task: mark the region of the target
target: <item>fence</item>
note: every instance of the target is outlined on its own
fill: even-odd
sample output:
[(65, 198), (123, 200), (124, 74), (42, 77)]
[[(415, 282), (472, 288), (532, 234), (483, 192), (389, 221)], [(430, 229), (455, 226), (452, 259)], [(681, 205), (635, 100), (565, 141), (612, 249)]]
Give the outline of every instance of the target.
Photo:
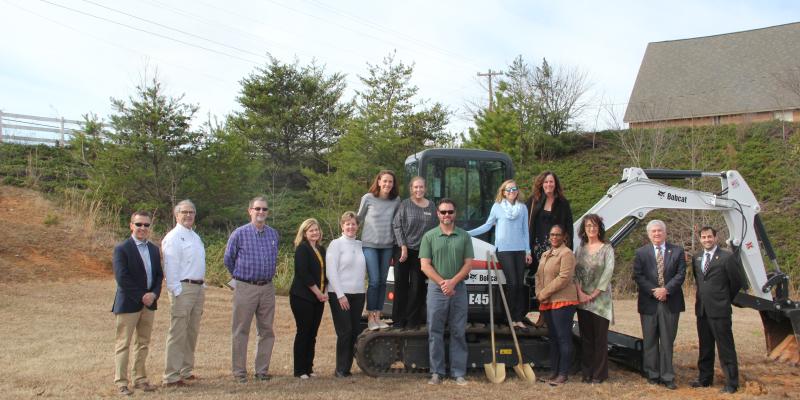
[(75, 131), (83, 130), (84, 122), (75, 120), (69, 120), (62, 118), (41, 117), (21, 114), (7, 113), (0, 111), (0, 142), (8, 142), (30, 144), (44, 144), (62, 146), (71, 138)]

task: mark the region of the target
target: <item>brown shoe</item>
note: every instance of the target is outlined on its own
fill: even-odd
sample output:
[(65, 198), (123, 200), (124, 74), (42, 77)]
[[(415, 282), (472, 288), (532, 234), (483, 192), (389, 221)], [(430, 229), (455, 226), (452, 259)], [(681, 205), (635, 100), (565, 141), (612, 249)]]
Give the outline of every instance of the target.
[(551, 380), (548, 382), (550, 386), (558, 386), (562, 385), (567, 382), (568, 379), (566, 375), (558, 375), (555, 379)]
[(126, 396), (130, 396), (134, 394), (133, 393), (127, 386), (120, 386), (117, 391), (118, 395)]
[(171, 382), (164, 382), (162, 386), (166, 388), (177, 388), (189, 386), (190, 385), (186, 384), (183, 380), (177, 380), (179, 381)]

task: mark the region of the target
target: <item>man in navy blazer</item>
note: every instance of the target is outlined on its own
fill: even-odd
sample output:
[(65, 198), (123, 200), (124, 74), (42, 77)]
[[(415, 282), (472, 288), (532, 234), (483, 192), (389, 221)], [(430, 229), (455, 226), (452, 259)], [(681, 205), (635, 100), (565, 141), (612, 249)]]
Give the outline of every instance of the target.
[(134, 392), (129, 388), (128, 373), (128, 365), (130, 342), (134, 338), (133, 388), (148, 392), (155, 390), (155, 386), (148, 382), (145, 366), (157, 302), (162, 286), (163, 274), (159, 249), (147, 240), (150, 235), (151, 217), (148, 212), (138, 211), (131, 216), (130, 228), (132, 233), (131, 237), (117, 245), (114, 250), (113, 261), (113, 269), (117, 286), (116, 294), (112, 310), (116, 317), (115, 378), (118, 394), (129, 396)]
[(738, 257), (729, 251), (721, 249), (717, 244), (716, 230), (709, 226), (699, 229), (700, 241), (704, 251), (693, 259), (693, 273), (697, 287), (696, 296), (695, 311), (697, 318), (697, 328), (699, 340), (698, 379), (690, 383), (692, 387), (705, 387), (713, 385), (714, 372), (715, 342), (719, 353), (720, 365), (727, 382), (720, 392), (727, 393), (735, 393), (738, 389), (738, 365), (731, 320), (732, 311), (731, 305), (734, 298), (744, 285)]
[(686, 310), (682, 290), (686, 272), (686, 264), (683, 248), (666, 242), (667, 233), (664, 221), (652, 220), (647, 224), (647, 233), (651, 243), (636, 250), (634, 262), (634, 277), (639, 289), (637, 305), (642, 327), (643, 339), (643, 369), (649, 384), (661, 383), (669, 389), (676, 390), (675, 374), (672, 361), (674, 344), (680, 312)]

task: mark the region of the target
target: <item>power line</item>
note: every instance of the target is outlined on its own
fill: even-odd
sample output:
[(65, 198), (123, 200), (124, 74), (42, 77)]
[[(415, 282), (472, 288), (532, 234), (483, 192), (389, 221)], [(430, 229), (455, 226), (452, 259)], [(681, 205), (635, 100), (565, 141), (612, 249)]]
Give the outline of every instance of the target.
[(244, 49), (233, 46), (189, 32), (156, 22), (119, 10), (100, 4), (90, 0), (82, 0), (85, 2), (107, 10), (121, 14), (138, 20), (158, 26), (162, 28), (170, 30), (211, 43), (258, 57), (263, 57), (263, 55)]
[(410, 42), (412, 42), (453, 59), (458, 59), (474, 66), (478, 65), (475, 61), (459, 54), (420, 39), (416, 38), (405, 33), (388, 27), (383, 26), (367, 19), (342, 11), (332, 6), (323, 3), (318, 0), (306, 0), (314, 4), (319, 7), (346, 17), (368, 27), (398, 36)]
[(103, 17), (69, 7), (46, 0), (39, 0), (42, 2), (58, 7), (89, 17), (101, 20), (137, 31), (158, 37), (164, 39), (180, 43), (192, 47), (232, 58), (247, 62), (253, 64), (258, 65), (261, 63), (231, 54), (178, 39), (137, 27), (116, 21)]
[[(169, 61), (161, 60), (148, 54), (108, 40), (107, 39), (81, 30), (57, 20), (53, 19), (12, 3), (7, 0), (2, 0), (5, 2), (23, 11), (62, 27), (92, 38), (107, 45), (121, 49), (129, 52), (138, 54), (158, 60), (163, 63), (168, 65), (172, 65), (185, 70), (205, 77), (215, 81), (218, 83), (227, 83), (229, 82), (217, 76), (182, 65), (174, 63)], [(122, 64), (117, 63), (117, 65), (122, 67)]]

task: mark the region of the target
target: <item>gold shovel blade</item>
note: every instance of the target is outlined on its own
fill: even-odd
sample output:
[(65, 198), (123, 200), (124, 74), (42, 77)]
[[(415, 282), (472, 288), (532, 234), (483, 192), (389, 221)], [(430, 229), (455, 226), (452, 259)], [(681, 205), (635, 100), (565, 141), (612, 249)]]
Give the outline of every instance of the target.
[(504, 363), (488, 363), (484, 365), (485, 373), (489, 381), (493, 383), (501, 383), (505, 380), (506, 376), (506, 369)]
[(513, 368), (519, 378), (529, 382), (536, 382), (536, 376), (532, 368), (529, 364), (519, 364), (513, 367)]

